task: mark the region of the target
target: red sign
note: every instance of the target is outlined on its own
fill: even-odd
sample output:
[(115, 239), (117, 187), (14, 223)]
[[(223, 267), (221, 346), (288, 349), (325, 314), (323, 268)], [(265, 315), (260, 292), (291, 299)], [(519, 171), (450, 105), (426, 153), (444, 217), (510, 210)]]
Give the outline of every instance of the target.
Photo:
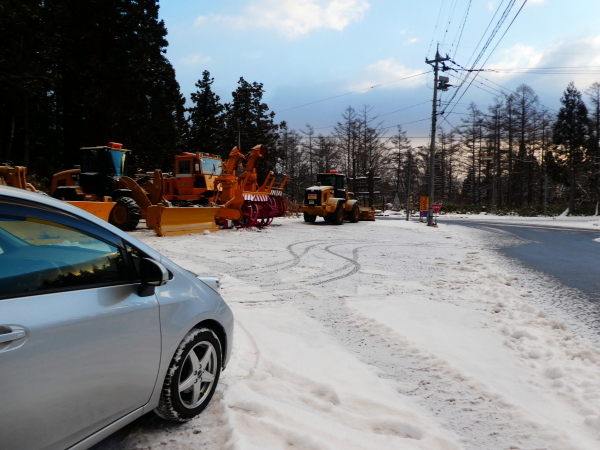
[(438, 214), (442, 207), (442, 204), (432, 204), (431, 206), (434, 214)]

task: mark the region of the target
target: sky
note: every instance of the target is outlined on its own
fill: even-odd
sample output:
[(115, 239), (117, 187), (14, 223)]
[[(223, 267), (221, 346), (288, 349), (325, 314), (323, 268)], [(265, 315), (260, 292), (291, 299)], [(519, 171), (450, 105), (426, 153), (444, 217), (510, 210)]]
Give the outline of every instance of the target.
[[(167, 26), (169, 44), (167, 56), (174, 67), (183, 94), (188, 99), (203, 71), (208, 70), (214, 78), (213, 90), (227, 103), (240, 78), (264, 84), (264, 100), (275, 113), (277, 121), (286, 121), (290, 129), (301, 130), (309, 123), (317, 133), (329, 134), (348, 106), (358, 110), (367, 106), (391, 135), (400, 124), (416, 146), (425, 143), (430, 129), (433, 76), (425, 58), (434, 59), (437, 45), (443, 57), (447, 54), (463, 68), (492, 69), (501, 71), (481, 73), (468, 89), (462, 88), (455, 96), (456, 86), (441, 95), (442, 102), (454, 97), (441, 124), (445, 127), (460, 125), (469, 104), (474, 101), (484, 112), (494, 96), (525, 83), (533, 87), (541, 103), (552, 111), (560, 109), (560, 97), (571, 80), (582, 93), (595, 81), (600, 81), (600, 2), (593, 0), (438, 0), (232, 0), (217, 2), (190, 0), (161, 0), (159, 16)], [(479, 54), (510, 3), (514, 5), (480, 58)], [(465, 72), (449, 71), (450, 84), (458, 85)]]

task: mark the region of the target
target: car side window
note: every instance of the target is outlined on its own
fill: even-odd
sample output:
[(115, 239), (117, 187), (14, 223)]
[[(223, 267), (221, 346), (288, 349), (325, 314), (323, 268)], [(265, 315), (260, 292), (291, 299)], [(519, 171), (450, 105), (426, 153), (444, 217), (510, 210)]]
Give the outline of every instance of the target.
[(96, 237), (62, 224), (37, 218), (4, 215), (0, 213), (0, 282), (0, 297), (41, 293), (47, 291), (99, 285), (123, 283), (134, 278), (132, 271), (126, 260), (122, 249)]
[(141, 259), (147, 257), (144, 253), (128, 244), (126, 244), (126, 249), (134, 268), (137, 279), (140, 275), (140, 263)]

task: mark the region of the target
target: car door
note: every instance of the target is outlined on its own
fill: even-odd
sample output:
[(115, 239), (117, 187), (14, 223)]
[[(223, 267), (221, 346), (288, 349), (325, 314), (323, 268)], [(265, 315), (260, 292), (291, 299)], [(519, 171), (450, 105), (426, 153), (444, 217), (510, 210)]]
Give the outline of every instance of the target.
[(138, 295), (139, 283), (129, 255), (119, 237), (92, 223), (73, 215), (46, 207), (0, 198), (0, 448), (12, 449), (66, 448), (148, 402), (155, 384), (160, 360), (161, 343), (158, 305), (155, 295), (144, 297)]

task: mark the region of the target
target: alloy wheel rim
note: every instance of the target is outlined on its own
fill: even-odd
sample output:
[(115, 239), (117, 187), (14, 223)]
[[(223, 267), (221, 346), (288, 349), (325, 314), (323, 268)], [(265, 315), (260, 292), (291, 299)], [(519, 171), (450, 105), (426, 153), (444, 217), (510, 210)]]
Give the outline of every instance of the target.
[(194, 409), (203, 403), (209, 395), (216, 379), (217, 371), (217, 356), (216, 351), (213, 345), (205, 340), (195, 345), (188, 353), (183, 363), (178, 382), (178, 393), (181, 404), (188, 409)]

